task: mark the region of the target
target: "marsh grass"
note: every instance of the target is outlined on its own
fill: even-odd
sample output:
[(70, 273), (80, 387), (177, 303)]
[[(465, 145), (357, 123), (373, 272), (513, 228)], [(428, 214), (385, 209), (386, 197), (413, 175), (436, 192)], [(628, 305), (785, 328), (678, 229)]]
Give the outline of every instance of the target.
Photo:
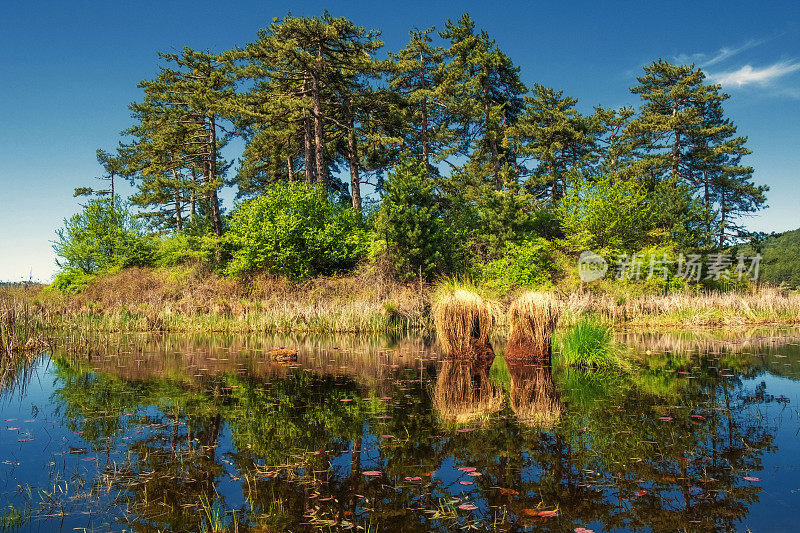
[(509, 307), (508, 320), (511, 329), (508, 346), (506, 350), (506, 357), (511, 358), (538, 357), (545, 357), (549, 360), (551, 349), (551, 338), (557, 324), (560, 313), (560, 303), (557, 297), (552, 293), (526, 292), (514, 300)]
[(188, 333), (280, 333), (284, 332), (335, 333), (404, 332), (428, 327), (428, 293), (417, 284), (402, 284), (365, 270), (350, 276), (318, 278), (296, 284), (286, 279), (264, 276), (233, 280), (197, 268), (179, 267), (174, 269), (128, 268), (116, 274), (97, 278), (80, 294), (67, 296), (48, 291), (44, 296), (53, 321), (62, 327), (90, 332), (142, 332), (165, 331)]
[(622, 362), (619, 349), (615, 342), (614, 334), (611, 327), (591, 317), (584, 317), (576, 324), (561, 334), (558, 339), (559, 353), (559, 360), (566, 366), (594, 369), (617, 368), (622, 367)]
[(41, 314), (23, 295), (9, 290), (0, 292), (0, 359), (13, 356), (15, 354), (40, 350), (48, 345), (46, 334), (46, 325)]
[(748, 292), (735, 291), (729, 292), (709, 292), (703, 293), (679, 292), (662, 295), (644, 295), (633, 297), (605, 293), (577, 292), (568, 297), (565, 307), (565, 322), (573, 324), (578, 322), (583, 315), (593, 313), (607, 323), (637, 326), (677, 325), (696, 326), (735, 326), (753, 324), (789, 324), (800, 323), (800, 294), (770, 287), (764, 287)]
[(440, 284), (435, 293), (433, 299), (432, 315), (441, 348), (446, 355), (469, 355), (471, 351), (472, 340), (488, 346), (490, 334), (498, 323), (500, 314), (500, 307), (498, 303), (486, 298), (474, 290), (474, 286), (467, 285), (457, 281), (449, 280)]
[(446, 424), (460, 425), (486, 418), (502, 409), (504, 404), (504, 390), (489, 378), (489, 368), (492, 362), (485, 361), (447, 360), (442, 363), (432, 395), (433, 406), (440, 419)]

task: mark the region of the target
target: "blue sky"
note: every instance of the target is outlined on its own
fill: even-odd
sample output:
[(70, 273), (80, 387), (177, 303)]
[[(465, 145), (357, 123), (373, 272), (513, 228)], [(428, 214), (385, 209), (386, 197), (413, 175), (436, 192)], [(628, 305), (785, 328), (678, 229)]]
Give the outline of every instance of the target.
[[(409, 28), (442, 27), (444, 21), (467, 10), (521, 68), (524, 83), (549, 85), (579, 99), (579, 108), (589, 112), (594, 105), (618, 106), (638, 103), (628, 91), (643, 66), (658, 58), (697, 63), (732, 96), (725, 110), (748, 138), (757, 182), (770, 185), (769, 208), (749, 221), (750, 228), (765, 231), (786, 231), (800, 226), (800, 2), (519, 2), (461, 2), (457, 8), (448, 2), (425, 1), (381, 2), (163, 1), (116, 2), (4, 0), (0, 20), (0, 182), (3, 197), (0, 209), (0, 280), (36, 279), (49, 281), (56, 269), (50, 241), (63, 220), (80, 208), (71, 193), (76, 186), (91, 185), (99, 170), (95, 158), (96, 148), (113, 148), (130, 122), (127, 104), (141, 97), (135, 83), (154, 76), (157, 70), (156, 51), (172, 51), (185, 45), (201, 49), (222, 50), (254, 40), (257, 30), (290, 11), (293, 15), (318, 14), (325, 10), (351, 18), (360, 25), (381, 30), (388, 50), (404, 46)], [(232, 205), (232, 193), (224, 195), (227, 208)]]

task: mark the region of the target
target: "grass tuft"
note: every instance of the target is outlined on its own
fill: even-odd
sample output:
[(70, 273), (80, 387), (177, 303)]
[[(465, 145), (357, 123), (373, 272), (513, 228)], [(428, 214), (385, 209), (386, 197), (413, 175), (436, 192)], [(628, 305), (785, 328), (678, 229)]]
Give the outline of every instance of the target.
[(485, 298), (476, 292), (452, 281), (448, 281), (440, 285), (435, 294), (432, 312), (440, 346), (446, 355), (466, 355), (471, 353), (476, 340), (479, 345), (488, 346), (490, 333), (497, 324), (499, 317), (499, 306), (494, 302)]
[(560, 359), (564, 365), (572, 367), (580, 367), (594, 369), (617, 368), (621, 366), (621, 361), (618, 348), (615, 343), (612, 329), (596, 319), (584, 316), (577, 324), (561, 335), (559, 339)]
[(551, 350), (551, 337), (560, 316), (560, 304), (557, 297), (553, 293), (526, 292), (513, 301), (508, 312), (511, 331), (508, 346), (506, 350), (506, 358), (545, 358), (549, 361)]

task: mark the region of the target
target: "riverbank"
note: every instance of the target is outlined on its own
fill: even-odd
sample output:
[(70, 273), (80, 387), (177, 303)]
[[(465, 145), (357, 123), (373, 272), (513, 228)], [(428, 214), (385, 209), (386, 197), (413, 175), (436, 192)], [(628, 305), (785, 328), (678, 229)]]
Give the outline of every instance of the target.
[[(322, 277), (298, 284), (283, 278), (263, 277), (235, 280), (197, 269), (181, 267), (170, 269), (132, 268), (94, 280), (84, 291), (71, 295), (41, 287), (0, 288), (5, 314), (26, 325), (26, 330), (71, 330), (106, 332), (133, 332), (166, 331), (188, 333), (290, 333), (368, 333), (412, 331), (430, 328), (430, 304), (434, 286), (416, 281), (403, 283), (366, 271), (344, 277)], [(734, 326), (800, 323), (800, 296), (768, 287), (757, 291), (695, 294), (687, 293), (629, 296), (581, 291), (560, 295), (564, 306), (561, 326), (575, 324), (580, 316), (591, 314), (616, 327), (677, 327)], [(24, 345), (28, 340), (18, 336), (17, 344)], [(500, 302), (508, 304), (508, 296)]]

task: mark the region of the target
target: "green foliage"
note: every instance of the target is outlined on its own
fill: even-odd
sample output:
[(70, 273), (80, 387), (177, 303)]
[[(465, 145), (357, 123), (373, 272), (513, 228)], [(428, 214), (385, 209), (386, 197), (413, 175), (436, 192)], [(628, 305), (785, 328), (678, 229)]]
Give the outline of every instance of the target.
[(231, 259), (226, 269), (229, 275), (239, 275), (263, 270), (300, 279), (311, 276), (331, 274), (352, 269), (367, 250), (367, 236), (359, 216), (354, 210), (333, 203), (315, 187), (303, 183), (291, 182), (273, 185), (267, 194), (248, 201), (238, 206), (232, 214), (226, 239), (231, 248)]
[(584, 317), (573, 328), (559, 336), (558, 341), (561, 362), (568, 367), (600, 368), (613, 368), (621, 366), (621, 361), (614, 341), (612, 328), (592, 318)]
[(648, 200), (647, 191), (637, 182), (602, 177), (592, 180), (585, 178), (579, 180), (568, 191), (555, 210), (566, 233), (583, 238), (583, 247), (601, 252), (627, 252), (639, 249), (645, 244), (654, 228), (651, 204)]
[[(152, 264), (155, 247), (153, 238), (145, 235), (139, 222), (118, 202), (112, 203), (108, 200), (94, 199), (89, 201), (81, 212), (64, 221), (64, 227), (57, 231), (57, 238), (53, 246), (55, 252), (61, 259), (56, 262), (66, 272), (75, 272), (85, 275), (95, 274), (129, 266), (142, 266)], [(72, 279), (79, 279), (79, 274), (64, 274)]]
[(767, 237), (760, 245), (744, 247), (747, 254), (753, 255), (758, 251), (762, 252), (761, 271), (761, 280), (778, 285), (781, 284), (791, 288), (800, 288), (800, 229), (798, 229)]
[(85, 289), (96, 276), (95, 274), (88, 274), (79, 269), (68, 267), (57, 273), (49, 287), (50, 288), (65, 293), (75, 294), (80, 292)]
[(398, 273), (402, 276), (412, 277), (420, 272), (426, 277), (451, 270), (456, 259), (458, 251), (455, 243), (455, 235), (443, 218), (444, 212), (434, 184), (424, 163), (420, 161), (406, 160), (397, 165), (384, 185), (384, 194), (381, 207), (376, 216), (375, 227), (378, 236), (386, 242), (386, 251)]
[(226, 243), (211, 233), (192, 234), (188, 233), (178, 233), (160, 240), (155, 256), (155, 265), (166, 267), (185, 264), (200, 264), (212, 267), (218, 266), (217, 262), (218, 252)]
[(551, 243), (540, 237), (535, 237), (517, 244), (513, 243), (507, 243), (504, 253), (497, 259), (477, 266), (478, 276), (482, 283), (501, 294), (506, 294), (517, 288), (531, 288), (547, 286), (551, 285), (554, 272), (554, 251)]

